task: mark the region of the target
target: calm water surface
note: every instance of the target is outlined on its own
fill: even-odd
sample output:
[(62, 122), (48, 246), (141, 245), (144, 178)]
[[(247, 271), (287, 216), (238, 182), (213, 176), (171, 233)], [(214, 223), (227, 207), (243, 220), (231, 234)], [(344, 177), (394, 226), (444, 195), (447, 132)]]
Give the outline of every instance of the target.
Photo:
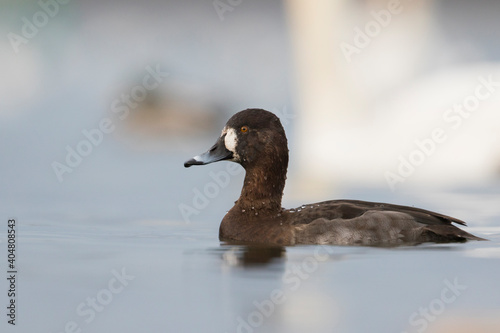
[[(74, 326), (85, 332), (292, 332), (416, 332), (435, 321), (461, 316), (477, 317), (500, 310), (500, 229), (492, 227), (471, 229), (475, 233), (489, 238), (490, 242), (389, 248), (321, 246), (302, 246), (282, 248), (255, 247), (220, 243), (217, 239), (217, 228), (204, 228), (200, 225), (157, 221), (128, 222), (125, 226), (95, 220), (78, 227), (65, 221), (41, 220), (35, 223), (23, 223), (19, 228), (19, 295), (18, 332), (64, 332), (65, 328)], [(427, 315), (420, 311), (427, 308)]]
[[(219, 243), (218, 228), (221, 219), (240, 193), (243, 173), (233, 176), (229, 184), (188, 222), (181, 217), (179, 204), (192, 204), (194, 192), (213, 180), (210, 173), (226, 170), (226, 163), (186, 171), (182, 166), (183, 158), (142, 153), (141, 158), (130, 158), (118, 149), (106, 151), (104, 147), (62, 183), (58, 183), (49, 167), (32, 168), (21, 177), (6, 179), (11, 189), (2, 199), (1, 215), (18, 219), (18, 310), (16, 328), (9, 327), (2, 313), (1, 331), (61, 333), (66, 332), (401, 332), (431, 332), (433, 325), (454, 321), (498, 318), (500, 313), (500, 215), (498, 186), (459, 191), (392, 193), (386, 189), (354, 191), (329, 195), (325, 199), (338, 197), (391, 202), (423, 207), (456, 216), (469, 222), (468, 231), (491, 240), (487, 242), (391, 248), (316, 246), (271, 248)], [(0, 229), (0, 256), (6, 257), (6, 227)], [(7, 304), (7, 282), (4, 278), (0, 284), (2, 307)], [(311, 201), (291, 202), (285, 190), (285, 207), (293, 207)], [(6, 261), (1, 259), (1, 270), (6, 271)]]

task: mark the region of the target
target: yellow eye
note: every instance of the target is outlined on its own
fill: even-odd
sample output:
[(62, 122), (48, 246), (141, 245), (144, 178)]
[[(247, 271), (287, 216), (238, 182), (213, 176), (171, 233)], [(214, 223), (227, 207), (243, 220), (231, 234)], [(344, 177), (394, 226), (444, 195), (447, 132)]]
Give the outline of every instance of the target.
[(248, 126), (242, 126), (240, 129), (241, 132), (244, 133), (248, 132), (249, 129)]

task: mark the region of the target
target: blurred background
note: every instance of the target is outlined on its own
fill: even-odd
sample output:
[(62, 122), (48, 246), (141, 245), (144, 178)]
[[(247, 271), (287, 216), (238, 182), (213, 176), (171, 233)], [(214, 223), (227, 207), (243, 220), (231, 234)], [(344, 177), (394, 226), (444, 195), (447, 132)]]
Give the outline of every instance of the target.
[[(31, 328), (60, 331), (80, 301), (101, 288), (92, 281), (107, 281), (111, 268), (121, 261), (142, 280), (130, 293), (133, 306), (117, 302), (104, 319), (113, 330), (124, 313), (135, 319), (135, 308), (145, 296), (156, 306), (139, 305), (138, 314), (150, 313), (149, 320), (120, 321), (123, 331), (164, 328), (162, 313), (188, 312), (197, 307), (203, 316), (193, 321), (185, 315), (172, 315), (175, 328), (201, 332), (214, 316), (224, 317), (234, 329), (237, 316), (247, 313), (258, 285), (262, 299), (269, 294), (264, 276), (281, 278), (281, 270), (231, 275), (232, 264), (223, 264), (219, 273), (220, 259), (206, 260), (207, 247), (219, 247), (217, 233), (220, 220), (240, 194), (244, 173), (227, 162), (186, 170), (182, 162), (208, 149), (216, 140), (228, 117), (245, 108), (263, 108), (278, 114), (287, 132), (290, 152), (289, 174), (283, 205), (288, 208), (317, 200), (351, 198), (418, 206), (460, 217), (474, 227), (498, 227), (500, 188), (500, 4), (499, 0), (400, 0), (313, 0), (251, 0), (117, 1), (16, 0), (0, 2), (0, 209), (3, 217), (16, 217), (21, 222), (25, 265), (23, 289), (25, 312), (32, 316)], [(428, 264), (425, 254), (419, 264), (401, 269), (409, 272), (408, 280), (387, 276), (367, 260), (345, 272), (332, 265), (328, 278), (317, 277), (329, 286), (332, 275), (342, 282), (336, 292), (342, 301), (318, 297), (325, 292), (316, 286), (283, 308), (284, 315), (272, 319), (270, 331), (287, 326), (287, 333), (312, 321), (299, 314), (319, 313), (318, 326), (329, 327), (331, 319), (352, 331), (366, 332), (368, 323), (372, 331), (398, 331), (408, 326), (407, 316), (434, 297), (418, 290), (440, 290), (444, 278), (454, 279), (449, 270), (432, 277), (425, 275)], [(462, 311), (487, 309), (498, 315), (498, 298), (492, 290), (496, 282), (482, 283), (475, 270), (464, 267), (459, 277), (471, 286), (482, 286), (482, 290), (472, 293)], [(368, 266), (366, 277), (376, 273), (386, 288), (374, 288), (371, 303), (357, 283)], [(391, 291), (394, 302), (384, 307), (399, 320), (383, 324), (375, 310)], [(395, 279), (405, 291), (408, 283), (415, 283), (418, 301), (402, 303)], [(302, 261), (308, 249), (287, 249), (290, 263)], [(498, 246), (472, 255), (498, 259)], [(440, 252), (431, 266), (438, 270), (449, 257)], [(395, 256), (390, 263), (405, 266), (406, 259)], [(47, 297), (59, 300), (44, 312)], [(482, 266), (483, 276), (496, 276)], [(453, 265), (462, 268), (462, 256)], [(233, 258), (231, 250), (221, 257)], [(412, 271), (421, 266), (420, 277)]]
[[(168, 203), (169, 188), (175, 188), (175, 198), (192, 195), (189, 180), (209, 171), (182, 170), (182, 161), (209, 148), (229, 116), (243, 108), (258, 107), (278, 113), (288, 133), (291, 156), (289, 185), (286, 192), (292, 201), (320, 198), (354, 188), (375, 188), (388, 193), (411, 191), (415, 187), (460, 187), (498, 183), (500, 166), (499, 109), (500, 54), (497, 1), (333, 1), (319, 0), (311, 4), (300, 1), (111, 1), (61, 2), (3, 1), (1, 5), (1, 68), (0, 101), (2, 200), (14, 206), (26, 201), (32, 205), (59, 195), (73, 202), (93, 195), (96, 189), (110, 206), (116, 189)], [(99, 128), (100, 120), (110, 118), (112, 129), (88, 148), (89, 152), (70, 172), (64, 159), (87, 137), (82, 132)], [(149, 90), (142, 87), (150, 69), (161, 72), (161, 82)], [(177, 209), (167, 209), (159, 215), (176, 218)], [(434, 130), (440, 130), (439, 143), (433, 139)], [(474, 98), (477, 89), (486, 97)], [(239, 188), (240, 182), (231, 182), (231, 187)]]

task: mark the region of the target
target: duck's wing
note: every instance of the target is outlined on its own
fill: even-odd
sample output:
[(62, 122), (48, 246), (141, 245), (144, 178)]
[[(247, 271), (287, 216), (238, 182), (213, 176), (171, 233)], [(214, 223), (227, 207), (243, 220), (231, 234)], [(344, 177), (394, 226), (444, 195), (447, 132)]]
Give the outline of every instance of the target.
[(295, 228), (298, 243), (361, 244), (365, 245), (433, 242), (451, 242), (464, 241), (468, 239), (483, 240), (454, 226), (453, 223), (467, 225), (464, 221), (442, 214), (418, 208), (391, 204), (350, 200), (336, 200), (307, 205), (288, 211), (290, 222)]

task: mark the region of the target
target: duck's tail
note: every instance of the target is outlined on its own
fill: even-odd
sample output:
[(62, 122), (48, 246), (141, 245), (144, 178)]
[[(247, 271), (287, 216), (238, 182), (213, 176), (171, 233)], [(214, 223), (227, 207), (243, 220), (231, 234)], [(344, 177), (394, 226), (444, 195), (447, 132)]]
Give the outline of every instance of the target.
[(475, 236), (463, 230), (452, 225), (427, 225), (424, 232), (425, 236), (432, 242), (442, 243), (445, 242), (464, 242), (470, 240), (483, 241), (487, 241), (487, 239)]

